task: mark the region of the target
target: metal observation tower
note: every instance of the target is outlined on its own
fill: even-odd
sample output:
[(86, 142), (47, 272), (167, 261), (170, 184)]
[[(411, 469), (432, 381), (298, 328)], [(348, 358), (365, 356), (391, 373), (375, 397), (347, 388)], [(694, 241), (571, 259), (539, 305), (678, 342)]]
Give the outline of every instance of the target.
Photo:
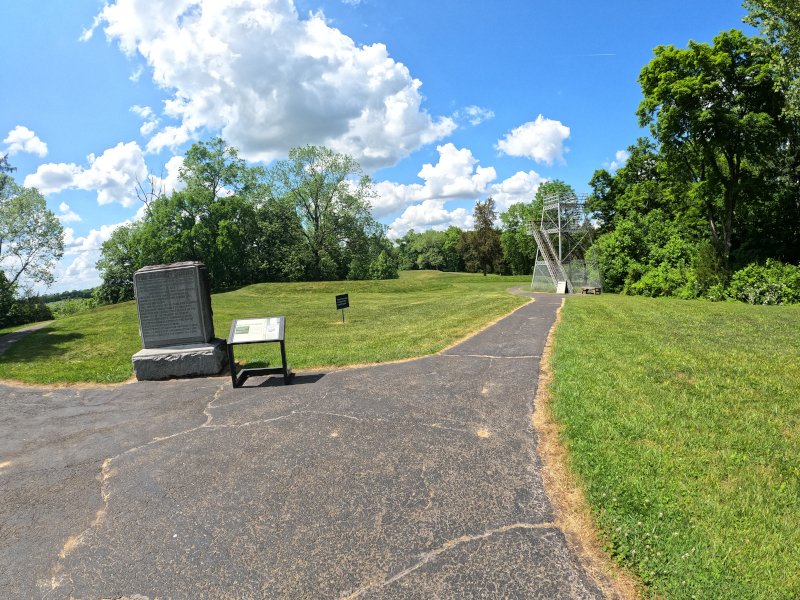
[(579, 196), (574, 193), (560, 193), (544, 197), (540, 224), (531, 223), (529, 229), (537, 244), (537, 253), (532, 276), (531, 289), (541, 291), (555, 291), (559, 293), (578, 293), (582, 291), (599, 291), (602, 287), (599, 265), (595, 257), (588, 252), (593, 240), (593, 227), (585, 210), (586, 194)]

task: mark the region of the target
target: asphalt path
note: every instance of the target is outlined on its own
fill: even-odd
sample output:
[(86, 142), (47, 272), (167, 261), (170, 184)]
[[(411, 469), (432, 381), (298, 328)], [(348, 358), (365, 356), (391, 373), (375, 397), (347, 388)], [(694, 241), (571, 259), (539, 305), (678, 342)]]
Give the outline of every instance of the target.
[(296, 375), (294, 385), (284, 386), (280, 377), (249, 379), (243, 388), (232, 389), (229, 377), (139, 383), (94, 389), (0, 387), (0, 598), (599, 598), (603, 596), (568, 548), (542, 484), (531, 419), (542, 350), (561, 298), (539, 295), (531, 302), (482, 332), (441, 354), (401, 363)]
[(3, 354), (13, 343), (26, 336), (34, 331), (41, 329), (50, 325), (53, 321), (46, 321), (40, 323), (19, 329), (13, 332), (2, 335), (0, 335), (0, 354)]

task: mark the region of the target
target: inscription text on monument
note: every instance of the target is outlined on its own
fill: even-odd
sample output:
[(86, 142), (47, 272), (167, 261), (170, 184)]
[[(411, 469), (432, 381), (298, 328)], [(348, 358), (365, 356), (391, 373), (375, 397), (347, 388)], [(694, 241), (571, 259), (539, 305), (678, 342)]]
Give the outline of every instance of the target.
[(203, 296), (205, 292), (199, 267), (184, 263), (181, 267), (146, 270), (142, 270), (136, 273), (134, 278), (141, 336), (144, 348), (151, 348), (210, 341), (213, 336), (213, 324), (210, 313), (210, 303)]

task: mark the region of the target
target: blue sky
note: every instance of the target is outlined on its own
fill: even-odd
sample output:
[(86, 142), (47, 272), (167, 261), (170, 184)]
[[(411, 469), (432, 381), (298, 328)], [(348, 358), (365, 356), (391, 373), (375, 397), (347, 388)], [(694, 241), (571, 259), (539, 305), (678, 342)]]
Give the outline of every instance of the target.
[(512, 202), (529, 200), (543, 180), (562, 179), (583, 193), (595, 169), (624, 163), (624, 151), (641, 133), (634, 113), (641, 97), (636, 77), (659, 43), (685, 47), (689, 39), (709, 42), (719, 31), (741, 27), (745, 11), (736, 0), (675, 0), (655, 3), (629, 0), (551, 2), (511, 0), (489, 3), (448, 0), (113, 0), (106, 4), (91, 0), (41, 0), (34, 5), (18, 1), (4, 6), (3, 66), (0, 72), (0, 153), (8, 152), (19, 184), (39, 187), (67, 230), (67, 253), (56, 269), (55, 291), (95, 286), (100, 281), (94, 266), (101, 244), (119, 224), (133, 221), (143, 209), (135, 194), (136, 181), (157, 175), (166, 190), (174, 189), (181, 156), (191, 143), (221, 134), (250, 161), (268, 164), (298, 144), (323, 144), (355, 156), (374, 178), (378, 194), (372, 210), (394, 238), (413, 228), (470, 227), (474, 200), (493, 196), (502, 210)]

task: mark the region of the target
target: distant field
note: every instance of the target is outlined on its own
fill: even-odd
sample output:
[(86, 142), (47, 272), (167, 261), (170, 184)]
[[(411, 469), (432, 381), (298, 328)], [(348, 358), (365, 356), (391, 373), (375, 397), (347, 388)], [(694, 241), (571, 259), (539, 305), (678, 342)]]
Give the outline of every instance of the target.
[[(402, 272), (400, 280), (378, 281), (272, 284), (260, 284), (212, 296), (216, 336), (226, 338), (233, 318), (285, 315), (288, 360), (294, 368), (325, 367), (388, 361), (434, 353), (524, 303), (525, 299), (507, 293), (506, 288), (527, 283), (530, 278), (418, 272)], [(132, 376), (131, 356), (141, 348), (135, 304), (129, 303), (104, 307), (56, 320), (50, 326), (19, 341), (0, 357), (0, 378), (33, 383), (101, 382), (122, 382)], [(237, 361), (254, 363), (279, 362), (277, 344), (239, 346), (236, 350)], [(345, 324), (341, 324), (341, 313), (335, 310), (335, 294), (349, 293), (351, 308), (345, 311)]]
[(563, 436), (614, 559), (630, 567), (647, 584), (649, 596), (663, 598), (800, 599), (800, 306), (758, 306), (602, 295), (598, 297), (568, 299), (554, 340), (553, 416), (564, 425)]

